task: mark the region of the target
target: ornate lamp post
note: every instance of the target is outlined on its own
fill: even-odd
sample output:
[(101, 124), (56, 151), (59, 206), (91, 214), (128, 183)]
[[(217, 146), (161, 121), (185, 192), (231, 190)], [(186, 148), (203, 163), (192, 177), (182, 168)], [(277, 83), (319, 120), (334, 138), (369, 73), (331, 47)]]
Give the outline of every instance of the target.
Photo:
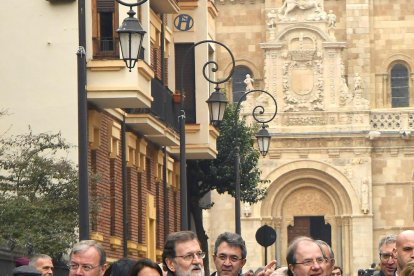
[(145, 32), (140, 23), (138, 19), (134, 17), (136, 13), (132, 8), (143, 4), (149, 0), (142, 0), (135, 3), (127, 3), (121, 0), (115, 0), (119, 3), (130, 8), (128, 12), (129, 17), (125, 18), (121, 26), (117, 31), (119, 34), (120, 39), (120, 43), (123, 59), (130, 72), (134, 67), (140, 56), (141, 49), (143, 39), (146, 32)]
[[(269, 92), (262, 90), (251, 90), (247, 92), (241, 97), (237, 103), (236, 110), (238, 116), (240, 109), (240, 104), (249, 94), (254, 93), (262, 93), (269, 97), (272, 101), (274, 105), (274, 111), (268, 120), (262, 119), (258, 116), (264, 115), (265, 110), (264, 106), (260, 105), (256, 105), (251, 112), (254, 119), (257, 123), (262, 124), (261, 128), (256, 134), (256, 138), (258, 143), (258, 147), (260, 152), (263, 157), (268, 153), (271, 137), (269, 133), (266, 128), (268, 127), (266, 124), (274, 119), (277, 113), (277, 103), (275, 99)], [(235, 232), (241, 235), (240, 206), (240, 149), (238, 143), (236, 143), (235, 152)], [(236, 130), (238, 130), (237, 119), (235, 123)], [(238, 140), (238, 136), (236, 136), (236, 140)]]
[[(221, 121), (224, 115), (225, 108), (227, 104), (227, 100), (225, 94), (220, 91), (219, 84), (223, 83), (229, 80), (234, 72), (235, 62), (233, 54), (227, 46), (220, 42), (212, 40), (203, 40), (192, 45), (186, 52), (183, 59), (185, 61), (189, 53), (198, 45), (206, 43), (214, 43), (224, 47), (231, 56), (232, 66), (230, 73), (225, 79), (218, 81), (213, 80), (209, 78), (206, 72), (209, 65), (213, 65), (212, 72), (216, 72), (218, 69), (218, 64), (214, 61), (209, 61), (203, 65), (203, 77), (210, 83), (216, 84), (215, 91), (212, 93), (207, 101), (210, 113), (210, 122), (212, 123)], [(185, 138), (185, 119), (184, 100), (185, 98), (184, 83), (183, 79), (185, 62), (181, 65), (181, 93), (182, 95), (180, 104), (181, 104), (179, 120), (180, 130), (180, 182), (181, 188), (180, 193), (182, 209), (181, 210), (181, 230), (188, 230), (189, 228), (188, 210), (187, 189), (186, 157)]]

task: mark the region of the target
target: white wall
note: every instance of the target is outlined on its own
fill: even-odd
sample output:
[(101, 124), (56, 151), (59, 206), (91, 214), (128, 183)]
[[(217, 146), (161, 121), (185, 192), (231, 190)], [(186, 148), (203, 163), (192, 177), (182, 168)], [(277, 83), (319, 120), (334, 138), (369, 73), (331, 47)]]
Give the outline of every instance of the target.
[[(63, 136), (72, 144), (77, 144), (77, 58), (76, 53), (78, 45), (77, 1), (61, 1), (57, 5), (45, 0), (28, 0), (18, 3), (14, 0), (3, 0), (0, 15), (2, 19), (0, 26), (0, 46), (2, 51), (0, 66), (0, 110), (6, 109), (10, 115), (0, 119), (0, 133), (3, 134), (7, 129), (7, 135), (27, 132), (27, 126), (30, 125), (35, 133), (44, 132), (56, 132), (61, 131)], [(77, 158), (76, 148), (70, 156), (75, 162)]]

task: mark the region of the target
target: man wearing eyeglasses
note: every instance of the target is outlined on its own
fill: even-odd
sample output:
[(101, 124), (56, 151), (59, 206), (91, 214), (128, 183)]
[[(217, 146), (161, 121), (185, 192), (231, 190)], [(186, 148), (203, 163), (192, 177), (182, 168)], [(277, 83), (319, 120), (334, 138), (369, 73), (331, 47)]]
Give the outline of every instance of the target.
[(322, 265), (327, 275), (331, 275), (333, 268), (333, 267), (335, 264), (335, 260), (334, 253), (332, 249), (329, 245), (329, 244), (322, 240), (316, 240), (317, 245), (318, 244), (322, 251), (323, 255), (327, 261), (324, 263)]
[(397, 270), (396, 275), (401, 275), (402, 270), (404, 269), (408, 262), (413, 261), (414, 259), (414, 231), (412, 230), (405, 230), (398, 235), (396, 239), (396, 251), (395, 249), (396, 255), (395, 253), (397, 260)]
[(72, 249), (70, 253), (69, 276), (102, 276), (106, 269), (106, 254), (103, 248), (100, 244), (93, 240), (84, 240), (75, 244)]
[(395, 250), (396, 244), (396, 236), (391, 234), (387, 235), (380, 240), (379, 245), (379, 249), (380, 267), (380, 271), (377, 276), (393, 276), (393, 275), (396, 270), (397, 264), (393, 251)]
[(246, 262), (247, 251), (245, 243), (241, 236), (235, 233), (225, 232), (218, 236), (215, 242), (213, 259), (216, 267), (217, 271), (210, 275), (213, 276), (236, 276), (241, 274), (242, 268)]
[(204, 267), (203, 260), (206, 254), (201, 249), (200, 244), (194, 232), (188, 231), (178, 231), (180, 232), (175, 232), (168, 235), (164, 248), (162, 256), (163, 262), (168, 271), (167, 276), (204, 276)]
[(288, 265), (289, 270), (288, 271), (288, 276), (311, 276), (309, 275), (318, 276), (328, 276), (324, 269), (324, 265), (327, 261), (323, 254), (321, 249), (317, 243), (312, 239), (308, 237), (299, 237), (292, 241), (288, 248), (286, 258)]

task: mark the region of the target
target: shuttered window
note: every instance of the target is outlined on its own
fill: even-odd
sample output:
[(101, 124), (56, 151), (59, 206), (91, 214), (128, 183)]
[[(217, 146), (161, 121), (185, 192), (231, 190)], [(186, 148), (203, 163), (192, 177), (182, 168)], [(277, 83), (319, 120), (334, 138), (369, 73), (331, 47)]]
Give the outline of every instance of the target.
[(92, 17), (94, 18), (93, 27), (93, 40), (94, 58), (119, 58), (119, 54), (118, 37), (116, 31), (118, 27), (118, 19), (117, 6), (114, 0), (95, 0), (96, 8), (96, 14)]

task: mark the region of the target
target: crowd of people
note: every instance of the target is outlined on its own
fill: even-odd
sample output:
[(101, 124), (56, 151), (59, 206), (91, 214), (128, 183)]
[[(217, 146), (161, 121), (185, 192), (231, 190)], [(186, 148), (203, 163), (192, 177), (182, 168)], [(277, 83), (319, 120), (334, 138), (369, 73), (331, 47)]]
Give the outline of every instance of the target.
[[(162, 254), (162, 264), (158, 264), (150, 259), (141, 259), (137, 261), (129, 259), (121, 259), (108, 266), (105, 251), (99, 243), (93, 240), (83, 240), (74, 245), (69, 256), (69, 276), (197, 276), (205, 276), (203, 259), (207, 256), (201, 249), (200, 243), (195, 233), (191, 231), (179, 231), (168, 235)], [(291, 242), (287, 250), (286, 259), (287, 266), (278, 268), (276, 260), (270, 261), (267, 265), (256, 270), (244, 269), (247, 259), (247, 250), (245, 242), (241, 236), (235, 233), (226, 232), (218, 235), (214, 246), (213, 259), (216, 270), (210, 276), (343, 276), (343, 271), (341, 267), (335, 265), (335, 256), (333, 250), (326, 242), (303, 236), (298, 237)], [(387, 235), (380, 240), (378, 248), (379, 254), (379, 263), (378, 268), (373, 274), (377, 276), (414, 276), (414, 230), (406, 230), (397, 235)], [(18, 276), (53, 276), (53, 262), (49, 256), (41, 254), (33, 257), (29, 264), (15, 268), (13, 275)]]

